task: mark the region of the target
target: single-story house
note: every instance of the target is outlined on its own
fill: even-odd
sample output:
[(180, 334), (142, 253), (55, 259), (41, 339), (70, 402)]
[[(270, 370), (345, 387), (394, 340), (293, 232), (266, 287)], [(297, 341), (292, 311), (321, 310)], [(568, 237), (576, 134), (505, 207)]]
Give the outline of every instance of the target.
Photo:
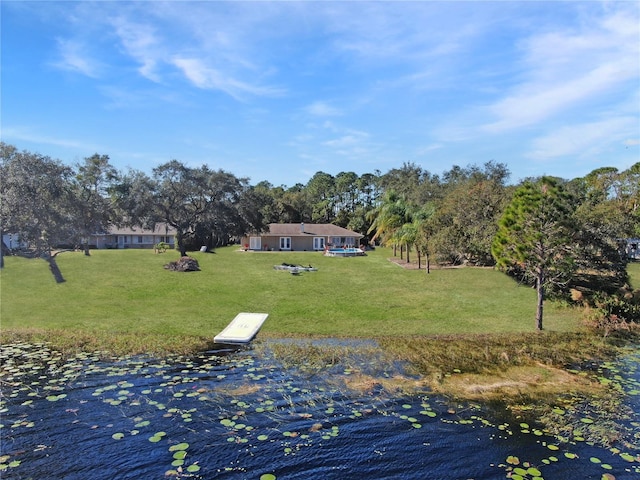
[(154, 248), (155, 245), (161, 242), (166, 243), (170, 248), (174, 248), (176, 230), (172, 227), (164, 223), (158, 223), (153, 230), (139, 227), (127, 227), (123, 228), (115, 227), (111, 227), (107, 233), (92, 235), (89, 241), (89, 245), (94, 245), (99, 249), (111, 248), (115, 249), (136, 248)]
[(362, 234), (331, 224), (315, 224), (293, 223), (284, 224), (270, 223), (267, 232), (245, 236), (242, 240), (242, 246), (246, 249), (256, 251), (321, 251), (330, 246), (339, 246), (358, 247)]

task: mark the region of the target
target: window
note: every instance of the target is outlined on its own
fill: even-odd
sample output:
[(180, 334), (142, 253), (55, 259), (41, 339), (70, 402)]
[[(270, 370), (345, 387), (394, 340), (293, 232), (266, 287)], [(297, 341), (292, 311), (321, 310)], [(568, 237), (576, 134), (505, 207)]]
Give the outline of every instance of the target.
[(261, 250), (261, 237), (250, 237), (249, 245), (249, 249), (254, 250)]
[(291, 238), (289, 237), (280, 237), (280, 250), (290, 250), (291, 248)]
[(313, 240), (313, 249), (316, 250), (323, 250), (325, 247), (325, 241), (324, 237), (314, 237)]
[(138, 236), (137, 239), (137, 243), (142, 244), (143, 242), (143, 236)]
[(335, 246), (338, 247), (344, 246), (353, 247), (354, 245), (354, 238), (352, 237), (330, 237), (330, 243)]

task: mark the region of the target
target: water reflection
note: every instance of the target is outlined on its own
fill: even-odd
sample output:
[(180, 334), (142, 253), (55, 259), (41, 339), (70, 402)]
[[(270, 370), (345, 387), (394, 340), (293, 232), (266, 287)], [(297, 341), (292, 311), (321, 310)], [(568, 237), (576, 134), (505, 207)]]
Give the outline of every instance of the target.
[[(126, 479), (198, 478), (207, 479), (362, 479), (479, 479), (628, 479), (640, 477), (640, 417), (640, 381), (638, 352), (596, 367), (600, 378), (624, 389), (628, 396), (628, 435), (610, 449), (583, 441), (552, 436), (534, 426), (515, 423), (509, 415), (470, 403), (452, 403), (443, 397), (429, 394), (399, 396), (376, 385), (361, 391), (350, 390), (343, 381), (351, 373), (339, 365), (318, 375), (284, 366), (264, 349), (260, 355), (245, 349), (225, 349), (207, 352), (193, 358), (110, 358), (98, 353), (66, 358), (42, 345), (4, 345), (0, 351), (1, 423), (0, 465), (2, 478)], [(367, 364), (366, 368), (381, 371), (390, 367)]]

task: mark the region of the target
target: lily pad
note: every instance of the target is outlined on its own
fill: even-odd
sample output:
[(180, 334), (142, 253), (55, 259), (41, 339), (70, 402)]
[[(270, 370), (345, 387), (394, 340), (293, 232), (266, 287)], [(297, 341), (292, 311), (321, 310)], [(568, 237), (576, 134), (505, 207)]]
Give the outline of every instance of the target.
[(185, 442), (183, 442), (169, 447), (169, 451), (183, 451), (189, 448), (189, 444)]
[(177, 460), (182, 460), (186, 457), (187, 453), (185, 450), (178, 450), (180, 451), (176, 451), (173, 455), (173, 458)]

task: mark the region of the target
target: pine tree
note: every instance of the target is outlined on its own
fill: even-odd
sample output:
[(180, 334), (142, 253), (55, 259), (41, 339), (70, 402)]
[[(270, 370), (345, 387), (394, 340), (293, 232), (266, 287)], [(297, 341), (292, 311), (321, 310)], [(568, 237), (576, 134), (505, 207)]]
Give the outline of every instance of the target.
[(499, 222), (499, 228), (492, 245), (492, 254), (499, 268), (519, 272), (534, 283), (537, 293), (536, 328), (541, 331), (543, 327), (543, 311), (546, 288), (552, 285), (564, 284), (571, 278), (576, 269), (572, 247), (577, 230), (574, 227), (569, 202), (561, 181), (551, 177), (543, 177), (535, 182), (527, 181), (515, 191), (513, 199), (504, 212)]

